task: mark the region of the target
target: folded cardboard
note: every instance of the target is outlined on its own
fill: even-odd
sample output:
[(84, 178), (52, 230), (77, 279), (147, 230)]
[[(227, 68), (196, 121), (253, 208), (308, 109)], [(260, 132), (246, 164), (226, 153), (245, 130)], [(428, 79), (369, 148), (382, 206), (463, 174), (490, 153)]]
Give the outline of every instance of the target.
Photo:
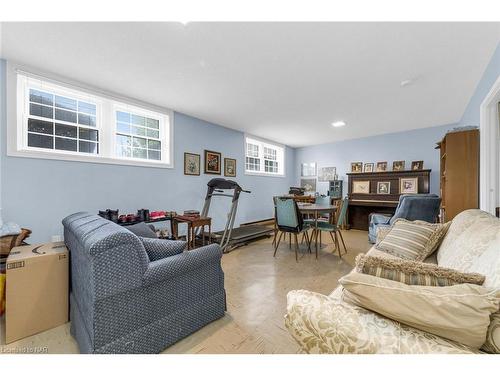
[(36, 245), (20, 246), (12, 249), (7, 259), (6, 270), (6, 309), (5, 313), (6, 333), (6, 344), (63, 324), (68, 321), (68, 292), (69, 257), (68, 251), (63, 242)]

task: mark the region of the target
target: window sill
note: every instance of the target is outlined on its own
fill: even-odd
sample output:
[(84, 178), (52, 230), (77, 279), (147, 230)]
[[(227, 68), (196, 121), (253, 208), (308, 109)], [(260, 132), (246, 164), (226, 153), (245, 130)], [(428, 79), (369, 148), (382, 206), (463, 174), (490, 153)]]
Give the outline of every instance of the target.
[(286, 177), (285, 174), (274, 174), (262, 172), (257, 172), (245, 171), (245, 175), (253, 176), (270, 177), (280, 178), (284, 178)]
[(49, 153), (41, 151), (31, 150), (8, 150), (7, 156), (14, 157), (20, 157), (64, 161), (74, 161), (99, 164), (106, 164), (126, 166), (133, 166), (157, 168), (169, 169), (173, 169), (173, 163), (168, 164), (157, 162), (159, 163), (137, 160), (117, 159), (88, 155), (90, 156), (81, 155)]

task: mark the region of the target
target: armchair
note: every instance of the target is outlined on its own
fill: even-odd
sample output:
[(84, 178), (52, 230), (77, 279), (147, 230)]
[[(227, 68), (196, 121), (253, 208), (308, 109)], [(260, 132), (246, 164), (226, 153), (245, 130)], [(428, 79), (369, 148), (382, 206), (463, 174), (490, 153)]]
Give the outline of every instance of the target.
[(399, 197), (399, 202), (394, 215), (392, 217), (384, 214), (373, 213), (369, 215), (369, 232), (368, 236), (370, 243), (376, 243), (377, 231), (379, 228), (388, 227), (398, 218), (402, 218), (413, 221), (414, 220), (421, 220), (429, 222), (434, 222), (438, 216), (441, 199), (437, 194), (404, 194)]
[(71, 283), (70, 304), (71, 332), (78, 343), (81, 353), (157, 353), (207, 324), (223, 316), (225, 311), (224, 275), (221, 266), (222, 251), (216, 243), (184, 253), (185, 241), (169, 241), (139, 238), (128, 230), (98, 216), (85, 213), (76, 213), (63, 219), (65, 243), (70, 251), (71, 263)]

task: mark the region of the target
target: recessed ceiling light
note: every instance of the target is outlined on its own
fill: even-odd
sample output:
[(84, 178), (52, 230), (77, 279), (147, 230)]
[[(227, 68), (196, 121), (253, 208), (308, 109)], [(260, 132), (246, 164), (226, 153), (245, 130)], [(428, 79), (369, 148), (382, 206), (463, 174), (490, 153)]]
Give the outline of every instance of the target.
[(404, 80), (400, 82), (400, 86), (403, 87), (410, 85), (414, 82), (413, 81), (412, 79), (407, 79), (405, 80)]
[(347, 124), (343, 121), (335, 121), (337, 122), (333, 122), (332, 125), (334, 127), (342, 127), (346, 125)]

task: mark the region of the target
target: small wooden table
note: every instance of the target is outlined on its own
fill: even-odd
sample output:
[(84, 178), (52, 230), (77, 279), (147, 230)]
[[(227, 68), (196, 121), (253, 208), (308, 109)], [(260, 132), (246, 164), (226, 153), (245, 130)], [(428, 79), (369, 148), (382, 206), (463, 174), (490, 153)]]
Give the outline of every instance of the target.
[(196, 248), (196, 233), (199, 227), (201, 230), (202, 245), (205, 246), (205, 226), (209, 227), (208, 228), (208, 244), (212, 243), (211, 242), (211, 217), (201, 217), (189, 219), (185, 219), (180, 217), (174, 217), (172, 221), (172, 230), (174, 238), (178, 239), (178, 223), (187, 223), (187, 234), (186, 238), (187, 242), (187, 250)]

